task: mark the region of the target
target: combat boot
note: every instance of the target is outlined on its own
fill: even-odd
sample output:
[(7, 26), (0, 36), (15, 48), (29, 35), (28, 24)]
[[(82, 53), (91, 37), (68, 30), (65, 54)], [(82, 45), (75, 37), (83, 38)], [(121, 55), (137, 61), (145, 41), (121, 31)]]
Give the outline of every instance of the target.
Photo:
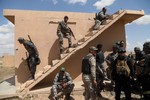
[(29, 76), (28, 80), (34, 80), (34, 75), (30, 75), (32, 76)]
[(62, 49), (60, 49), (60, 53), (63, 54), (64, 50)]
[(70, 93), (66, 94), (66, 98), (65, 96), (66, 100), (71, 100)]
[(55, 100), (59, 100), (58, 97), (55, 97)]
[(72, 46), (73, 45), (69, 44), (68, 48), (71, 48)]

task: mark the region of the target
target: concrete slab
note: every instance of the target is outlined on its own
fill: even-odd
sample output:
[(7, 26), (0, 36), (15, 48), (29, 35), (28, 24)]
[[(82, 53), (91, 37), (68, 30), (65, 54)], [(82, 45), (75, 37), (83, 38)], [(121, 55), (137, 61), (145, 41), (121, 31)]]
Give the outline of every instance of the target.
[(8, 95), (17, 93), (16, 92), (16, 87), (14, 83), (15, 82), (15, 78), (13, 77), (11, 77), (7, 79), (0, 83), (0, 97), (3, 95)]

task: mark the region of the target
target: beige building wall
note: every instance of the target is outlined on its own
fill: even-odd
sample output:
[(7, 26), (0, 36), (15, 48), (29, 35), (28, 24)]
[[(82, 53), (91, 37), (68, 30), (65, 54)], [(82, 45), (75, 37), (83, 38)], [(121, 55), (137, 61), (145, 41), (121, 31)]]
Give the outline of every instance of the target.
[[(88, 48), (93, 45), (94, 46), (95, 46), (99, 43), (103, 44), (103, 51), (108, 54), (107, 52), (113, 51), (112, 50), (112, 45), (117, 42), (117, 41), (122, 40), (126, 41), (125, 36), (125, 32), (124, 23), (120, 21), (117, 21), (117, 22), (105, 31), (99, 36), (88, 44), (86, 47), (81, 50), (78, 51), (65, 62), (62, 66), (65, 66), (66, 69), (71, 75), (75, 82), (76, 81), (80, 81), (82, 80), (81, 71), (81, 66), (82, 58), (86, 55), (88, 54)], [(42, 86), (43, 86), (44, 83), (46, 85), (44, 86), (52, 85), (53, 81), (54, 78), (57, 72), (59, 72), (59, 69), (61, 68), (56, 68), (58, 69), (53, 72), (37, 85), (37, 87)]]
[[(86, 36), (85, 35), (89, 33), (89, 29), (94, 25), (94, 21), (93, 19), (95, 15), (94, 13), (88, 13), (66, 12), (58, 12), (38, 11), (16, 10), (6, 10), (5, 9), (4, 14), (9, 20), (15, 24), (15, 71), (16, 85), (18, 86), (28, 80), (29, 74), (29, 72), (26, 61), (25, 62), (26, 56), (26, 51), (23, 45), (19, 44), (17, 40), (19, 36), (20, 37), (25, 37), (23, 38), (28, 39), (27, 35), (30, 35), (31, 38), (35, 45), (36, 45), (39, 52), (40, 57), (41, 61), (41, 64), (37, 66), (37, 70), (36, 72), (40, 71), (45, 66), (49, 64), (51, 65), (52, 64), (52, 60), (59, 59), (59, 55), (58, 38), (56, 34), (56, 30), (58, 25), (58, 21), (62, 21), (64, 16), (68, 15), (69, 19), (69, 25), (74, 33), (77, 40), (72, 39), (74, 44), (79, 40)], [(103, 48), (104, 52), (108, 52), (112, 50), (112, 45), (116, 42), (120, 40), (122, 40), (126, 41), (125, 36), (125, 26), (124, 28), (125, 22), (130, 22), (135, 19), (134, 17), (124, 16), (124, 17), (116, 22), (103, 32), (97, 38), (93, 40), (85, 47), (78, 51), (74, 54), (67, 60), (65, 62), (62, 66), (65, 66), (66, 70), (70, 73), (74, 81), (78, 81), (81, 80), (81, 62), (83, 57), (87, 54), (88, 54), (88, 50), (89, 46), (93, 45), (95, 46), (99, 43), (103, 44)], [(38, 84), (37, 86), (44, 85), (48, 85), (52, 84), (52, 82), (56, 73), (59, 72), (59, 67)], [(64, 46), (66, 47), (68, 46), (67, 42), (68, 41), (64, 39), (65, 41)], [(138, 12), (128, 12), (130, 13), (134, 13), (136, 14)]]
[(15, 67), (15, 56), (13, 55), (4, 55), (2, 58), (2, 66), (5, 67)]
[(2, 64), (3, 66), (2, 61), (2, 57), (0, 57), (0, 67), (3, 67)]

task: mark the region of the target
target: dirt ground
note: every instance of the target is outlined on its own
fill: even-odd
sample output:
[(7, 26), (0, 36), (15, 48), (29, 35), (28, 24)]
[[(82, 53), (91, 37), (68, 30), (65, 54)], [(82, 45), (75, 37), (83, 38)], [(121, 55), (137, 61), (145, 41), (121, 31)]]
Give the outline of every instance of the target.
[[(38, 94), (30, 94), (23, 98), (20, 98), (16, 96), (14, 97), (0, 99), (1, 100), (54, 100), (49, 98), (49, 94), (47, 93), (40, 93)], [(16, 68), (12, 67), (6, 67), (8, 68), (4, 67), (0, 67), (0, 83), (4, 80), (5, 80), (15, 75), (15, 71), (14, 69)], [(114, 92), (110, 93), (112, 92), (106, 90), (106, 91), (101, 92), (102, 97), (95, 99), (98, 100), (114, 100), (115, 93)], [(74, 94), (71, 94), (72, 100), (84, 100), (83, 91), (81, 91)], [(132, 92), (132, 100), (140, 100), (140, 96), (137, 94), (133, 94)], [(125, 100), (124, 95), (124, 93), (122, 93), (121, 96), (121, 100)], [(65, 100), (65, 98), (61, 98), (60, 100)]]
[(0, 83), (4, 80), (5, 80), (15, 75), (15, 67), (0, 67)]

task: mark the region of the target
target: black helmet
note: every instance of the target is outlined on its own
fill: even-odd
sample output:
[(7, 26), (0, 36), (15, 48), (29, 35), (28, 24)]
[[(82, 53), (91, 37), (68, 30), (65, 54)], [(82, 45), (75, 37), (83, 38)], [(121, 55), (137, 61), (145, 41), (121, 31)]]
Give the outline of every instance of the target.
[(125, 53), (126, 51), (122, 46), (120, 49), (119, 47), (118, 53)]
[(103, 6), (102, 11), (107, 11), (106, 7), (104, 7)]
[(146, 42), (143, 44), (143, 48), (147, 48), (148, 52), (150, 52), (150, 42)]
[(141, 51), (140, 48), (141, 47), (136, 47), (135, 46), (134, 51)]
[(19, 36), (18, 41), (23, 41), (25, 39), (21, 37), (20, 38)]
[(119, 48), (117, 44), (114, 44), (113, 47), (114, 48), (118, 49)]

